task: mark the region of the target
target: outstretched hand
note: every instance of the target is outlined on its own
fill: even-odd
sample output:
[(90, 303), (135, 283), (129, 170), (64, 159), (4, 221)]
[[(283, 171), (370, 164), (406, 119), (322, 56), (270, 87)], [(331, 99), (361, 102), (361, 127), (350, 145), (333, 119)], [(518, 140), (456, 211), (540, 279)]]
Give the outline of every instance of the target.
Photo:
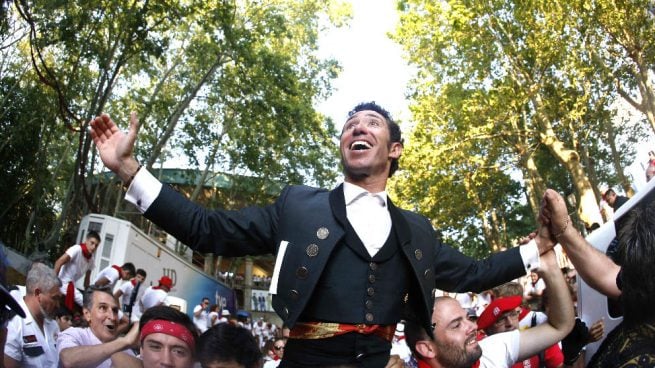
[(551, 234), (555, 238), (555, 242), (571, 225), (571, 220), (569, 216), (565, 201), (561, 195), (552, 189), (547, 189), (543, 196), (541, 209), (539, 217), (541, 223), (548, 226)]
[(129, 128), (127, 134), (119, 129), (111, 118), (106, 114), (97, 117), (90, 122), (90, 134), (99, 152), (101, 159), (107, 168), (119, 175), (123, 181), (127, 180), (135, 173), (138, 168), (138, 164), (133, 155), (134, 146), (136, 139), (139, 126), (139, 123), (135, 112), (131, 112)]

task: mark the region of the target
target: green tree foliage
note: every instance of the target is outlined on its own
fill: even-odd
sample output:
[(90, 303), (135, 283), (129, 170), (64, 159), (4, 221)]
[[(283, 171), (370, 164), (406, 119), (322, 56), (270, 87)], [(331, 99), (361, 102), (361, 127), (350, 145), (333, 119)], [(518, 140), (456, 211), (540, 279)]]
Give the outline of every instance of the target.
[[(547, 185), (573, 196), (579, 218), (587, 225), (601, 221), (597, 204), (599, 180), (609, 182), (606, 166), (615, 167), (614, 180), (622, 170), (633, 151), (617, 137), (631, 136), (627, 127), (613, 123), (614, 113), (611, 106), (618, 93), (607, 88), (603, 71), (594, 64), (587, 38), (587, 28), (601, 26), (586, 18), (573, 16), (579, 3), (499, 0), (495, 1), (433, 1), (410, 0), (398, 2), (402, 21), (394, 37), (405, 48), (407, 59), (418, 69), (410, 91), (415, 122), (402, 165), (409, 169), (396, 183), (394, 190), (405, 195), (400, 197), (434, 218), (436, 226), (462, 230), (463, 234), (475, 234), (494, 250), (509, 244), (531, 224), (535, 227), (539, 200)], [(500, 226), (497, 213), (503, 213), (505, 221), (519, 222), (518, 231)], [(530, 206), (532, 217), (520, 210), (523, 194)], [(475, 226), (479, 231), (465, 230)], [(415, 197), (405, 196), (412, 191)]]
[[(350, 10), (337, 1), (185, 1), (157, 0), (124, 2), (111, 0), (70, 2), (69, 1), (15, 1), (6, 10), (3, 26), (15, 26), (14, 39), (3, 41), (4, 63), (13, 65), (2, 77), (3, 100), (12, 101), (11, 112), (2, 116), (2, 140), (11, 135), (10, 127), (27, 127), (28, 116), (19, 112), (31, 110), (34, 129), (19, 133), (35, 142), (34, 151), (44, 154), (36, 160), (46, 168), (60, 167), (57, 177), (36, 172), (35, 163), (16, 161), (16, 174), (20, 172), (44, 187), (37, 192), (30, 188), (14, 198), (3, 199), (3, 214), (11, 213), (18, 220), (7, 222), (4, 216), (0, 236), (25, 245), (24, 249), (33, 249), (35, 242), (43, 242), (46, 248), (69, 246), (80, 217), (90, 211), (116, 213), (123, 206), (120, 186), (114, 181), (96, 186), (107, 177), (97, 175), (100, 165), (86, 130), (88, 120), (104, 111), (109, 113), (125, 129), (129, 110), (138, 111), (142, 126), (137, 149), (138, 159), (150, 168), (175, 156), (177, 163), (195, 167), (263, 177), (270, 182), (314, 183), (325, 184), (334, 180), (336, 167), (334, 146), (331, 139), (336, 133), (333, 123), (312, 109), (316, 103), (330, 94), (330, 82), (340, 70), (335, 61), (316, 58), (316, 41), (320, 28), (343, 23)], [(2, 153), (10, 161), (25, 153), (25, 148), (8, 147)], [(45, 229), (30, 241), (18, 236), (22, 233)], [(19, 91), (11, 86), (17, 80), (33, 89)], [(57, 146), (59, 151), (45, 151), (48, 146)], [(21, 66), (28, 66), (28, 73), (21, 74)], [(38, 101), (39, 109), (29, 105)], [(48, 221), (40, 222), (46, 212)]]

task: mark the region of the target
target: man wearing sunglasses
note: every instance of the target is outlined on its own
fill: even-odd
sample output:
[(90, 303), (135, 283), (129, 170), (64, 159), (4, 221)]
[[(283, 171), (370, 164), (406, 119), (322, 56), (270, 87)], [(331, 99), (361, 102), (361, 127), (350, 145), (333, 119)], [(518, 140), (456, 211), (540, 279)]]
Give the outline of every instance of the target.
[(282, 358), (283, 358), (286, 341), (284, 338), (277, 338), (274, 342), (272, 349), (274, 358), (271, 360), (265, 362), (263, 368), (274, 368), (278, 367)]

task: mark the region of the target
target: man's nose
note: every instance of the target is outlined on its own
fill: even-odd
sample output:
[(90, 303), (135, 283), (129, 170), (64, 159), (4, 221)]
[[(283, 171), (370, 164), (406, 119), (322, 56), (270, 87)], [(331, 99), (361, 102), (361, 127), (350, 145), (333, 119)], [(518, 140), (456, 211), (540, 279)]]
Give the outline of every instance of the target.
[(161, 358), (162, 358), (160, 363), (165, 367), (174, 367), (173, 360), (173, 354), (171, 350), (171, 349), (164, 348), (163, 350), (162, 348), (162, 354)]

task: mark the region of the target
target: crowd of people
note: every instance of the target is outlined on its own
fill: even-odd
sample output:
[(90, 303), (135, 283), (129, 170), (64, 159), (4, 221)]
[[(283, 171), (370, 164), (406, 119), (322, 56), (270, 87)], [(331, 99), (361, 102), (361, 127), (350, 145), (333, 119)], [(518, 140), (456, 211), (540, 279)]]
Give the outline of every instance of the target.
[[(387, 111), (374, 103), (363, 103), (351, 110), (340, 136), (341, 161), (344, 171), (344, 183), (330, 191), (302, 186), (287, 186), (272, 205), (232, 211), (199, 207), (141, 167), (132, 154), (139, 125), (135, 114), (131, 114), (129, 131), (124, 132), (105, 114), (91, 121), (91, 134), (103, 163), (126, 183), (128, 200), (149, 219), (197, 251), (236, 256), (275, 253), (277, 261), (269, 284), (273, 307), (284, 323), (283, 332), (267, 331), (263, 320), (249, 327), (230, 322), (231, 318), (204, 298), (189, 316), (161, 303), (161, 295), (170, 289), (170, 279), (163, 275), (157, 286), (144, 291), (138, 313), (125, 307), (125, 295), (135, 290), (114, 294), (109, 287), (119, 279), (132, 280), (139, 274), (133, 265), (109, 266), (91, 283), (88, 263), (100, 242), (90, 231), (85, 244), (69, 248), (57, 261), (54, 270), (37, 263), (29, 270), (24, 295), (15, 295), (10, 307), (24, 312), (9, 319), (4, 360), (6, 366), (28, 366), (38, 360), (37, 366), (47, 366), (56, 360), (61, 367), (263, 367), (403, 367), (507, 367), (580, 365), (585, 344), (603, 338), (603, 321), (577, 320), (572, 283), (579, 277), (596, 290), (619, 301), (623, 310), (624, 322), (608, 334), (590, 363), (590, 367), (655, 366), (655, 317), (649, 308), (655, 301), (655, 194), (650, 195), (617, 226), (618, 250), (614, 259), (592, 247), (573, 225), (562, 195), (547, 189), (541, 202), (538, 230), (520, 241), (521, 245), (481, 260), (471, 259), (441, 241), (426, 218), (395, 206), (386, 194), (387, 179), (396, 171), (403, 147), (400, 130)], [(71, 317), (58, 312), (60, 306), (81, 306), (84, 326), (70, 326)], [(553, 248), (561, 243), (575, 269), (561, 269)], [(83, 276), (86, 288), (81, 293), (70, 286)], [(434, 297), (435, 288), (457, 295)], [(530, 281), (524, 285), (512, 281), (529, 275)]]

